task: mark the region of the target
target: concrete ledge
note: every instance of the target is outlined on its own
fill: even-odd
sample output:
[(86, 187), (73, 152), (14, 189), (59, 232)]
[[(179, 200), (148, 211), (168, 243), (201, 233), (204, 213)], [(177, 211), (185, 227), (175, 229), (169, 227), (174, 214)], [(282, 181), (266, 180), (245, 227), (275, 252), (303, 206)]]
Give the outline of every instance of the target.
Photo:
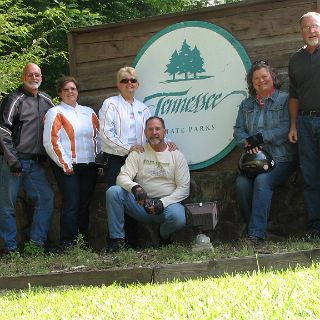
[(298, 266), (310, 266), (314, 262), (320, 261), (320, 249), (316, 249), (310, 250), (296, 252), (272, 254), (258, 254), (254, 256), (237, 258), (219, 259), (205, 262), (185, 263), (173, 265), (166, 265), (156, 266), (154, 269), (154, 283), (160, 283), (176, 280), (185, 281), (183, 280), (191, 279), (222, 276), (226, 274), (231, 274), (257, 271), (280, 270), (297, 267)]
[(226, 274), (231, 274), (258, 271), (283, 270), (300, 266), (309, 266), (314, 262), (320, 262), (320, 249), (315, 249), (296, 252), (273, 254), (258, 254), (255, 256), (236, 258), (219, 259), (205, 262), (183, 263), (172, 265), (159, 265), (152, 267), (133, 268), (93, 271), (54, 273), (37, 275), (15, 276), (0, 278), (0, 289), (21, 289), (38, 286), (47, 287), (81, 285), (110, 285), (116, 282), (122, 285), (138, 283), (144, 284), (151, 283), (162, 283), (175, 280), (185, 281), (191, 279), (222, 276)]
[(129, 268), (127, 269), (92, 271), (61, 273), (55, 273), (36, 275), (30, 275), (14, 277), (8, 277), (0, 278), (0, 289), (24, 289), (24, 288), (40, 286), (45, 287), (63, 286), (82, 285), (110, 285), (115, 282), (123, 285), (137, 283), (145, 284), (153, 282), (152, 281), (153, 268)]

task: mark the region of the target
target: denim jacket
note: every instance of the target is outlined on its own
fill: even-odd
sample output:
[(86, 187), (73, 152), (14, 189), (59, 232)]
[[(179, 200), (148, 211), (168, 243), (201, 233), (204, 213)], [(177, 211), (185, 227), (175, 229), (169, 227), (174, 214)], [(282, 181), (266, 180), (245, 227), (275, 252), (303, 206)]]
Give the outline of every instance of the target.
[(282, 162), (295, 161), (297, 158), (297, 149), (296, 145), (289, 142), (288, 137), (289, 128), (290, 124), (288, 108), (288, 94), (282, 91), (276, 90), (271, 97), (267, 98), (264, 103), (264, 107), (261, 107), (256, 97), (251, 96), (241, 102), (238, 113), (237, 119), (234, 128), (234, 136), (239, 146), (244, 147), (245, 142), (248, 137), (260, 132), (262, 134), (264, 143), (263, 143), (262, 147), (270, 153), (276, 162)]

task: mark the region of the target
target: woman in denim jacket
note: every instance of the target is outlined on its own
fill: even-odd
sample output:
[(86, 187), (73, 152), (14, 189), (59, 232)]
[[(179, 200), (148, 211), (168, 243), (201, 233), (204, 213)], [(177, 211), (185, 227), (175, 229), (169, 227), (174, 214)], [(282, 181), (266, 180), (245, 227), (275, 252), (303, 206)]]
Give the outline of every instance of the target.
[(236, 180), (236, 188), (237, 198), (239, 205), (247, 226), (248, 239), (254, 244), (262, 243), (267, 237), (267, 226), (273, 191), (275, 187), (283, 183), (295, 169), (297, 164), (296, 147), (288, 141), (289, 122), (288, 103), (288, 94), (279, 90), (281, 83), (274, 69), (272, 69), (266, 61), (258, 61), (253, 64), (246, 77), (250, 96), (243, 100), (239, 108), (238, 114), (234, 130), (234, 136), (239, 146), (245, 148), (246, 152), (253, 154), (263, 149), (271, 154), (276, 163), (274, 170), (264, 173), (258, 174), (255, 178), (251, 178), (240, 172)]

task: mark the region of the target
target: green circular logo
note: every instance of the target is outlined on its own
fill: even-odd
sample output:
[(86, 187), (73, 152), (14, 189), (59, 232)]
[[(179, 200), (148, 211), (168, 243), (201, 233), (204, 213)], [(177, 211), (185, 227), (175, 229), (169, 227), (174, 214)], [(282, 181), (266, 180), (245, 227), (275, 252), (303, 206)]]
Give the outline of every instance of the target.
[(230, 33), (218, 26), (210, 23), (198, 21), (189, 21), (172, 25), (160, 31), (151, 38), (138, 53), (133, 64), (139, 74), (140, 86), (137, 92), (137, 98), (145, 103), (150, 109), (153, 114), (164, 118), (168, 137), (177, 144), (186, 157), (191, 170), (203, 168), (215, 163), (224, 157), (234, 148), (236, 144), (233, 138), (233, 128), (236, 118), (239, 104), (247, 95), (245, 76), (251, 64), (249, 57), (242, 46)]

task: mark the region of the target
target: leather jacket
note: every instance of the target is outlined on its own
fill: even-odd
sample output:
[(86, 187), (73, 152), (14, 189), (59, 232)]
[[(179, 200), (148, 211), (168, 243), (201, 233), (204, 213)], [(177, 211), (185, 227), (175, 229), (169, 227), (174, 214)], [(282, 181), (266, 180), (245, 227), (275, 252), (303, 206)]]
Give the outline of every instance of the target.
[(23, 154), (40, 155), (45, 155), (45, 150), (43, 146), (43, 138), (44, 116), (49, 109), (54, 106), (50, 98), (44, 92), (38, 92), (37, 96), (34, 96), (22, 87), (19, 88), (19, 89), (6, 96), (2, 101), (0, 109), (0, 152), (4, 157), (10, 168), (20, 166), (19, 159), (19, 153)]

